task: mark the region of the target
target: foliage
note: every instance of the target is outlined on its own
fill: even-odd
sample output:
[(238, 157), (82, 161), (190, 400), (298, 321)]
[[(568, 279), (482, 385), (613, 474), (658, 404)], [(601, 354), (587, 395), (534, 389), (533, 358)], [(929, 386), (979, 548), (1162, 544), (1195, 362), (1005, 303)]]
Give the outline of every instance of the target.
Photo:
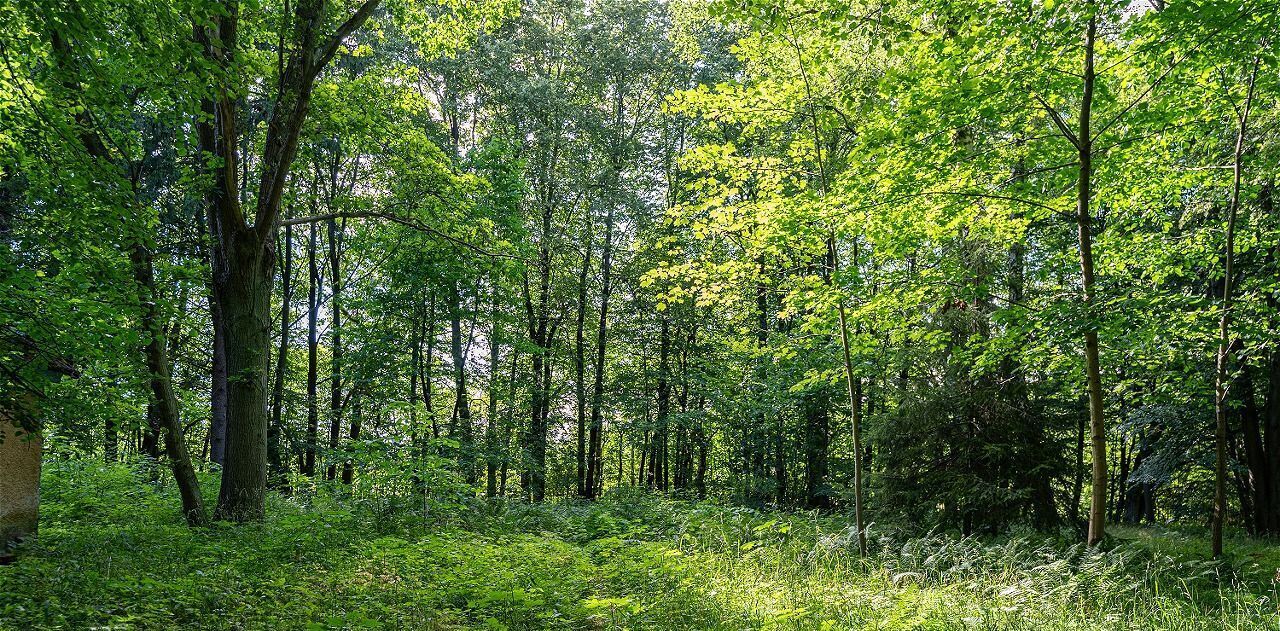
[(45, 517), (40, 539), (15, 566), (0, 567), (0, 629), (37, 629), (110, 625), (120, 628), (225, 628), (228, 619), (246, 628), (319, 629), (399, 628), (462, 629), (688, 628), (693, 629), (921, 629), (932, 628), (1257, 629), (1276, 624), (1275, 548), (1242, 538), (1231, 562), (1206, 561), (1200, 532), (1180, 530), (1122, 531), (1117, 544), (1103, 553), (1039, 534), (1013, 533), (985, 540), (933, 533), (922, 537), (876, 526), (872, 557), (860, 562), (847, 520), (840, 517), (766, 512), (709, 503), (676, 502), (646, 493), (617, 493), (591, 504), (477, 504), (435, 514), (429, 519), (397, 512), (391, 521), (370, 501), (353, 503), (325, 490), (313, 495), (273, 498), (266, 522), (191, 530), (183, 527), (168, 484), (148, 482), (138, 469), (65, 461), (47, 467)]

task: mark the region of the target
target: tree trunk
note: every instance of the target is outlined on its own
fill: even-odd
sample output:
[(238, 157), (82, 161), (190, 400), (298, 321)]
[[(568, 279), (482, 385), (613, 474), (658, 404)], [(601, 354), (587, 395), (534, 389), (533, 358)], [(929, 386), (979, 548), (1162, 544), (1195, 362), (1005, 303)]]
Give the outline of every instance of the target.
[[(219, 159), (206, 195), (208, 227), (213, 245), (211, 260), (214, 296), (225, 326), (224, 345), (228, 373), (226, 455), (216, 517), (236, 521), (261, 520), (265, 511), (266, 476), (267, 382), (271, 298), (276, 237), (282, 196), (295, 157), (316, 77), (332, 59), (345, 39), (364, 24), (376, 8), (380, 0), (366, 0), (329, 35), (319, 32), (325, 23), (325, 0), (295, 3), (291, 46), (280, 51), (282, 61), (275, 101), (266, 126), (254, 212), (251, 223), (240, 204), (238, 143), (243, 139), (236, 128), (237, 119), (235, 89), (215, 76), (209, 77), (214, 93), (200, 103), (205, 115), (195, 124), (200, 148), (207, 157)], [(230, 69), (238, 55), (239, 5), (226, 0), (197, 19), (194, 36), (210, 66), (219, 70)]]
[(183, 514), (189, 525), (196, 526), (203, 525), (207, 520), (198, 481), (188, 453), (175, 395), (173, 389), (162, 318), (156, 299), (156, 292), (151, 254), (143, 245), (135, 243), (130, 254), (135, 280), (138, 286), (142, 314), (141, 322), (146, 342), (145, 351), (151, 393), (154, 398), (154, 409), (160, 425), (164, 428), (165, 447), (180, 495)]
[(538, 265), (538, 283), (536, 304), (526, 279), (524, 297), (530, 340), (536, 347), (532, 359), (533, 376), (530, 397), (530, 423), (525, 436), (527, 459), (522, 476), (522, 484), (528, 496), (535, 502), (541, 502), (545, 495), (547, 438), (550, 400), (551, 363), (549, 355), (559, 320), (553, 322), (550, 316), (551, 264), (550, 239), (554, 209), (552, 205), (545, 203), (542, 214)]
[(1250, 485), (1252, 512), (1250, 525), (1252, 534), (1256, 536), (1268, 534), (1267, 517), (1270, 510), (1270, 479), (1268, 472), (1271, 464), (1267, 461), (1251, 368), (1246, 361), (1241, 367), (1241, 373), (1236, 382), (1236, 389), (1242, 402), (1240, 415), (1241, 419), (1243, 446)]
[(657, 414), (654, 438), (654, 449), (652, 449), (652, 473), (654, 486), (659, 490), (667, 491), (667, 455), (671, 393), (669, 360), (671, 341), (669, 318), (663, 314), (660, 318), (659, 362), (658, 380), (656, 386)]
[[(854, 374), (843, 295), (837, 301), (837, 309), (847, 393), (850, 407), (850, 418), (854, 457), (854, 493), (855, 525), (858, 535), (860, 557), (865, 557), (867, 553), (863, 511), (863, 473), (861, 429), (861, 408), (862, 390), (861, 377)], [(839, 256), (833, 236), (828, 243), (832, 265), (833, 282), (839, 269)], [(857, 245), (855, 241), (854, 260), (852, 265), (857, 266)]]
[(425, 329), (423, 335), (426, 339), (427, 348), (421, 368), (423, 372), (420, 376), (424, 408), (430, 422), (433, 438), (440, 438), (440, 432), (433, 404), (434, 398), (434, 373), (435, 357), (436, 327), (435, 314), (436, 303), (435, 293), (429, 295), (427, 317), (424, 323)]
[(1214, 558), (1220, 558), (1223, 553), (1223, 528), (1228, 507), (1226, 491), (1227, 465), (1227, 438), (1229, 409), (1228, 394), (1228, 373), (1231, 341), (1230, 334), (1233, 283), (1234, 279), (1234, 241), (1243, 170), (1242, 160), (1259, 61), (1255, 58), (1246, 96), (1243, 106), (1239, 111), (1238, 124), (1233, 163), (1233, 184), (1227, 219), (1224, 258), (1223, 281), (1215, 385), (1215, 497), (1211, 528), (1211, 545)]
[(458, 427), (451, 428), (451, 434), (460, 427), (461, 447), (458, 456), (464, 479), (469, 483), (475, 483), (474, 469), (471, 459), (471, 446), (472, 425), (470, 395), (468, 390), (466, 366), (467, 358), (462, 338), (462, 306), (458, 283), (455, 278), (450, 288), (449, 301), (451, 336), (451, 350), (453, 366), (455, 393), (454, 418)]
[(225, 441), (227, 418), (227, 398), (228, 380), (225, 344), (225, 325), (222, 310), (218, 307), (211, 287), (210, 302), (210, 311), (212, 327), (212, 357), (210, 401), (210, 409), (211, 413), (209, 431), (210, 461), (223, 466), (225, 458)]
[(574, 356), (577, 447), (576, 477), (577, 493), (579, 497), (588, 498), (592, 496), (591, 487), (588, 483), (587, 474), (587, 463), (588, 459), (585, 370), (585, 343), (584, 339), (586, 315), (587, 283), (590, 267), (592, 246), (591, 231), (591, 218), (588, 212), (588, 229), (583, 260), (578, 279), (578, 298), (576, 319)]
[(801, 399), (801, 411), (805, 426), (805, 505), (810, 508), (828, 508), (830, 504), (827, 482), (829, 434), (829, 414), (830, 398), (825, 385), (805, 392)]
[(497, 431), (498, 419), (498, 390), (500, 383), (498, 377), (500, 369), (500, 352), (501, 336), (499, 316), (497, 278), (493, 278), (491, 305), (491, 328), (488, 342), (490, 351), (489, 366), (489, 381), (487, 390), (488, 406), (485, 431), (486, 495), (490, 500), (498, 495), (497, 473), (499, 464)]
[(148, 401), (145, 412), (145, 424), (141, 429), (141, 439), (140, 452), (152, 461), (158, 462), (161, 455), (160, 447), (162, 430), (156, 403), (152, 401)]
[[(353, 446), (359, 439), (361, 431), (362, 417), (358, 402), (356, 403), (355, 412), (350, 421), (350, 429), (349, 438)], [(349, 486), (353, 483), (354, 473), (354, 461), (349, 455), (344, 461), (342, 473), (342, 483)]]
[(118, 460), (119, 442), (119, 437), (118, 428), (114, 417), (108, 416), (105, 422), (104, 433), (104, 461), (107, 463), (113, 463)]
[(304, 461), (301, 473), (309, 477), (314, 477), (316, 472), (316, 455), (318, 443), (318, 324), (319, 299), (318, 292), (320, 280), (316, 258), (317, 252), (317, 226), (313, 224), (310, 228), (308, 255), (309, 282), (308, 291), (308, 355), (307, 378), (307, 422)]
[(342, 417), (342, 358), (343, 350), (341, 338), (342, 325), (341, 314), (341, 293), (340, 258), (342, 254), (342, 233), (338, 226), (336, 219), (329, 219), (328, 224), (330, 272), (332, 330), (330, 408), (330, 420), (328, 445), (331, 456), (326, 472), (326, 479), (331, 481), (335, 479), (336, 471), (336, 462), (332, 454), (336, 454), (340, 440)]
[(499, 478), (499, 496), (505, 497), (510, 461), (508, 454), (512, 441), (512, 436), (515, 426), (517, 399), (517, 372), (519, 364), (519, 352), (518, 347), (512, 346), (510, 369), (508, 380), (508, 392), (506, 409), (501, 439), (501, 445), (502, 455)]
[(230, 252), (237, 260), (226, 275), (215, 283), (216, 291), (225, 318), (228, 379), (228, 418), (225, 461), (216, 518), (234, 521), (256, 521), (262, 519), (265, 509), (266, 474), (267, 384), (271, 287), (273, 279), (274, 247), (263, 248), (260, 242), (237, 235), (232, 237)]
[(603, 405), (605, 385), (605, 366), (608, 325), (608, 312), (612, 286), (612, 254), (614, 219), (614, 206), (610, 205), (605, 218), (605, 232), (601, 262), (601, 297), (595, 350), (588, 444), (587, 485), (591, 498), (597, 497), (597, 488), (603, 485)]
[(1085, 357), (1089, 402), (1092, 469), (1091, 496), (1087, 542), (1091, 547), (1100, 543), (1105, 534), (1107, 487), (1106, 431), (1099, 354), (1098, 326), (1093, 322), (1094, 288), (1094, 267), (1092, 249), (1092, 218), (1091, 213), (1092, 177), (1092, 150), (1091, 113), (1095, 82), (1094, 55), (1097, 18), (1091, 14), (1086, 30), (1084, 42), (1083, 92), (1075, 141), (1078, 151), (1079, 171), (1077, 187), (1077, 211), (1076, 216), (1083, 295), (1082, 300), (1088, 320), (1085, 330)]
[(282, 290), (280, 337), (277, 354), (271, 405), (271, 417), (268, 429), (268, 447), (269, 475), (272, 486), (284, 489), (287, 485), (287, 473), (283, 457), (282, 435), (284, 387), (288, 366), (291, 324), (291, 303), (293, 295), (292, 276), (292, 225), (285, 227), (283, 242), (283, 261), (281, 270)]

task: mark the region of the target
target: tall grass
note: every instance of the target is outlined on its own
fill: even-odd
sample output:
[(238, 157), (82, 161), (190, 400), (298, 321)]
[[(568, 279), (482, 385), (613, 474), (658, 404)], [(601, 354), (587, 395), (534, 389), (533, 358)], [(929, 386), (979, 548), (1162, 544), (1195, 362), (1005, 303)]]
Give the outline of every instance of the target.
[(1021, 531), (986, 539), (872, 526), (871, 556), (860, 560), (849, 520), (840, 515), (771, 512), (705, 503), (676, 502), (641, 492), (614, 493), (596, 503), (561, 502), (537, 505), (464, 499), (424, 515), (415, 499), (390, 496), (352, 500), (336, 489), (272, 499), (266, 523), (192, 530), (182, 525), (174, 493), (145, 470), (71, 462), (47, 466), (42, 535), (16, 565), (0, 568), (0, 630), (107, 627), (114, 629), (758, 629), (1005, 630), (1280, 629), (1276, 576), (1280, 553), (1269, 543), (1236, 538), (1229, 561), (1211, 562), (1203, 534), (1195, 529), (1120, 529), (1103, 550), (1088, 549), (1066, 536)]

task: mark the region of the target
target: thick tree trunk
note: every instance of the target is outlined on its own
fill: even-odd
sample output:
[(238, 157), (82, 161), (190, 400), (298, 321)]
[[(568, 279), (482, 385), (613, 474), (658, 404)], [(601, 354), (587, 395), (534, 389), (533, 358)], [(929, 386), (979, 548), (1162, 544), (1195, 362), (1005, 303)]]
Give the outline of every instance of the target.
[(213, 296), (212, 287), (209, 301), (212, 327), (212, 360), (210, 394), (210, 423), (208, 437), (210, 448), (210, 461), (223, 466), (225, 458), (225, 439), (227, 419), (227, 398), (228, 380), (225, 345), (225, 326), (222, 312)]
[(263, 518), (265, 507), (266, 475), (267, 381), (270, 338), (270, 298), (273, 279), (274, 245), (264, 247), (258, 239), (235, 235), (231, 239), (228, 258), (237, 261), (215, 282), (216, 294), (225, 317), (228, 378), (228, 418), (225, 461), (216, 518), (234, 521), (255, 521)]
[[(326, 2), (322, 0), (295, 3), (291, 44), (281, 52), (283, 62), (275, 100), (265, 131), (255, 209), (250, 222), (240, 205), (237, 113), (233, 87), (211, 77), (215, 94), (201, 102), (204, 116), (196, 125), (200, 148), (210, 157), (220, 158), (208, 195), (208, 224), (214, 251), (211, 261), (215, 299), (223, 317), (228, 376), (226, 455), (216, 517), (236, 521), (261, 520), (265, 510), (266, 476), (267, 383), (271, 297), (276, 236), (282, 196), (297, 150), (316, 77), (336, 54), (343, 40), (363, 25), (377, 7), (379, 0), (366, 0), (329, 35), (319, 32), (325, 23)], [(217, 68), (230, 68), (238, 54), (239, 4), (227, 0), (197, 21), (194, 36), (209, 64)]]

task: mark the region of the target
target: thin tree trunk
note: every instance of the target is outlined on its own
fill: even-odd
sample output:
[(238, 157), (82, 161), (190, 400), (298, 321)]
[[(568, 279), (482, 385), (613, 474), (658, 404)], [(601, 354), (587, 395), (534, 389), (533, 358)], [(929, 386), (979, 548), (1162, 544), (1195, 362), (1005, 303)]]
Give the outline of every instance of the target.
[(425, 410), (431, 425), (432, 434), (433, 438), (440, 438), (440, 431), (434, 408), (434, 374), (436, 333), (435, 328), (435, 293), (429, 295), (428, 313), (424, 326), (424, 335), (427, 345), (426, 354), (421, 367), (423, 372), (420, 378)]
[[(855, 525), (858, 535), (860, 557), (866, 557), (867, 551), (863, 511), (863, 473), (861, 427), (861, 378), (854, 374), (843, 295), (837, 301), (837, 309), (846, 385), (850, 408), (850, 418), (854, 459), (854, 491)], [(833, 283), (839, 268), (839, 258), (833, 237), (828, 241), (833, 271), (832, 275)], [(853, 266), (857, 266), (857, 245), (855, 241)]]
[(105, 423), (104, 432), (104, 461), (107, 463), (113, 463), (118, 460), (119, 442), (119, 435), (117, 425), (113, 416), (108, 415)]
[(277, 354), (271, 405), (271, 416), (268, 428), (268, 459), (270, 484), (283, 489), (287, 484), (287, 473), (284, 461), (281, 440), (283, 428), (283, 406), (285, 378), (288, 370), (288, 358), (290, 342), (291, 320), (291, 304), (293, 296), (292, 226), (286, 226), (282, 242), (283, 258), (281, 271), (282, 289), (280, 336)]
[(308, 299), (308, 356), (307, 379), (307, 423), (304, 462), (301, 473), (314, 478), (316, 471), (316, 454), (318, 439), (318, 402), (317, 398), (318, 358), (318, 322), (319, 300), (317, 293), (320, 280), (316, 259), (317, 249), (317, 226), (313, 224), (310, 228), (310, 237), (308, 253), (309, 284)]
[[(359, 440), (361, 432), (362, 417), (358, 401), (355, 405), (355, 414), (351, 416), (349, 439), (353, 445)], [(353, 483), (355, 469), (353, 460), (349, 455), (344, 461), (342, 476), (342, 483), (349, 486)]]
[(326, 480), (334, 481), (338, 465), (334, 459), (339, 446), (342, 420), (342, 363), (343, 351), (342, 342), (341, 297), (342, 283), (340, 273), (340, 260), (342, 253), (342, 233), (335, 219), (329, 219), (328, 224), (331, 299), (330, 306), (332, 322), (332, 343), (330, 363), (331, 372), (330, 389), (330, 420), (328, 445), (330, 456), (330, 463), (326, 470)]
[(501, 328), (499, 319), (497, 279), (494, 277), (491, 300), (491, 328), (489, 338), (490, 356), (489, 360), (488, 407), (485, 431), (486, 491), (486, 497), (493, 499), (498, 494), (497, 475), (499, 461), (497, 450), (498, 396), (500, 361)]
[(1091, 546), (1097, 545), (1104, 538), (1107, 500), (1107, 475), (1106, 430), (1099, 353), (1098, 327), (1092, 320), (1095, 301), (1091, 203), (1092, 189), (1092, 149), (1091, 114), (1095, 80), (1094, 57), (1097, 16), (1091, 14), (1086, 30), (1084, 42), (1083, 92), (1075, 141), (1078, 150), (1079, 172), (1077, 187), (1077, 222), (1083, 295), (1086, 317), (1090, 319), (1085, 328), (1085, 354), (1089, 401), (1092, 466), (1091, 499), (1087, 543)]
[(1239, 113), (1237, 134), (1234, 152), (1232, 192), (1228, 210), (1224, 263), (1223, 288), (1216, 369), (1215, 398), (1216, 429), (1215, 434), (1215, 496), (1211, 530), (1213, 558), (1220, 558), (1223, 553), (1223, 528), (1228, 507), (1226, 491), (1227, 463), (1227, 437), (1229, 408), (1228, 397), (1228, 374), (1231, 341), (1230, 334), (1234, 264), (1234, 241), (1243, 170), (1242, 161), (1258, 68), (1259, 60), (1255, 58), (1245, 101)]
[(658, 380), (656, 385), (657, 407), (657, 421), (654, 433), (654, 447), (651, 452), (653, 485), (659, 490), (667, 491), (667, 440), (669, 428), (670, 403), (671, 397), (669, 377), (670, 373), (669, 360), (671, 342), (669, 318), (663, 314), (660, 318), (659, 362)]
[(469, 483), (475, 483), (474, 470), (470, 458), (472, 427), (470, 400), (467, 382), (466, 366), (467, 358), (462, 339), (462, 309), (458, 283), (455, 278), (450, 288), (449, 301), (451, 336), (451, 347), (455, 388), (454, 423), (449, 430), (452, 436), (460, 427), (461, 443), (459, 462), (465, 480)]
[(588, 213), (588, 229), (583, 260), (578, 279), (578, 296), (576, 320), (574, 357), (577, 448), (576, 457), (576, 489), (579, 497), (588, 498), (592, 496), (591, 487), (588, 483), (587, 472), (587, 464), (588, 458), (585, 371), (585, 343), (584, 338), (587, 307), (587, 282), (590, 269), (592, 247), (590, 214)]
[(197, 478), (189, 456), (180, 419), (176, 397), (173, 391), (170, 368), (160, 311), (156, 301), (157, 295), (150, 251), (135, 241), (130, 255), (142, 309), (142, 324), (146, 338), (145, 350), (151, 393), (154, 398), (156, 415), (164, 429), (165, 447), (180, 495), (183, 514), (189, 525), (198, 526), (207, 523), (207, 518)]
[(601, 262), (601, 295), (593, 371), (593, 382), (588, 441), (587, 486), (591, 491), (591, 498), (597, 497), (595, 488), (602, 486), (603, 478), (603, 456), (602, 451), (603, 429), (603, 403), (605, 387), (605, 364), (607, 344), (609, 302), (612, 288), (612, 260), (614, 217), (614, 210), (611, 204), (605, 218), (605, 232)]

